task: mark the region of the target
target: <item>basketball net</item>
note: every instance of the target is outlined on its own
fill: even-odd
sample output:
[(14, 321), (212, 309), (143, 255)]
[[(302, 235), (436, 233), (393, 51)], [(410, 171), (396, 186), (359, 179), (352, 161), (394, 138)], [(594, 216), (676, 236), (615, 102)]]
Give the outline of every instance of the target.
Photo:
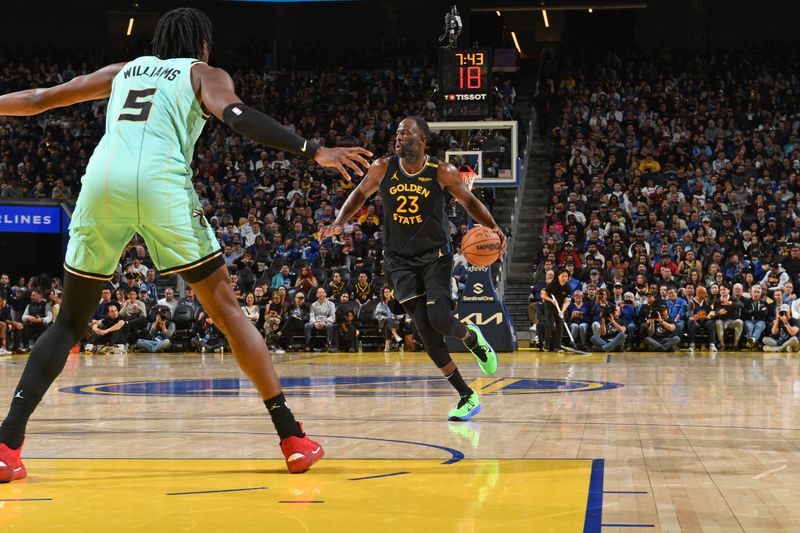
[(467, 186), (468, 190), (472, 191), (477, 174), (470, 165), (466, 164), (462, 164), (459, 168), (459, 172), (462, 182)]

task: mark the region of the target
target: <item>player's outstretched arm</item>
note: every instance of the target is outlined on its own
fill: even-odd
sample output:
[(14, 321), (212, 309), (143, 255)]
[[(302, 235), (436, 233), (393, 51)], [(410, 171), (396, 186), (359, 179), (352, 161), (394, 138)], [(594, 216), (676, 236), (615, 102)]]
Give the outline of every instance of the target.
[(334, 223), (324, 228), (320, 235), (320, 242), (335, 233), (339, 227), (339, 229), (358, 212), (368, 198), (377, 191), (388, 166), (388, 158), (383, 158), (374, 161), (370, 167), (366, 175), (350, 194), (343, 205)]
[(50, 88), (36, 88), (7, 94), (0, 96), (0, 116), (26, 116), (35, 115), (55, 108), (64, 107), (87, 101), (108, 98), (111, 92), (112, 82), (117, 73), (124, 67), (125, 63), (109, 65), (90, 74), (79, 76), (69, 81)]
[(440, 163), (437, 176), (440, 185), (456, 199), (465, 209), (469, 215), (471, 217), (480, 224), (495, 231), (500, 239), (501, 243), (501, 249), (505, 252), (506, 242), (506, 236), (496, 223), (491, 214), (481, 201), (477, 199), (462, 181), (456, 168), (452, 165), (448, 163)]
[(362, 147), (348, 148), (325, 148), (313, 141), (305, 139), (289, 131), (274, 119), (244, 104), (235, 92), (233, 81), (227, 72), (222, 69), (211, 67), (203, 63), (197, 63), (193, 68), (193, 74), (199, 82), (198, 97), (207, 110), (238, 133), (260, 144), (314, 159), (318, 163), (324, 166), (337, 168), (345, 179), (351, 179), (345, 167), (352, 169), (360, 176), (364, 175), (361, 167), (368, 168), (370, 164), (365, 157), (371, 157), (372, 153)]

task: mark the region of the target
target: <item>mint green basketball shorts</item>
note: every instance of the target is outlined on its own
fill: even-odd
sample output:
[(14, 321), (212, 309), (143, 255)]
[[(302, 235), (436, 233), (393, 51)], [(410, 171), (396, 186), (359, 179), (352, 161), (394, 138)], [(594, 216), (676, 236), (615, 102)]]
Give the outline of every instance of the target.
[(135, 233), (141, 235), (156, 267), (162, 276), (186, 271), (220, 259), (222, 252), (213, 231), (202, 214), (198, 213), (182, 224), (163, 226), (155, 224), (107, 224), (103, 223), (91, 224), (71, 225), (69, 231), (70, 236), (65, 259), (65, 269), (70, 272), (79, 276), (105, 280), (111, 278), (119, 263), (122, 252)]

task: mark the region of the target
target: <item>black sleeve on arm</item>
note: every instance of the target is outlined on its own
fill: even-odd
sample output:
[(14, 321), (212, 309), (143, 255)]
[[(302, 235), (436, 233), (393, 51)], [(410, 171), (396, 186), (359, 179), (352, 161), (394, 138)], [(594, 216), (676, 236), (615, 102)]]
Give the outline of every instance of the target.
[(260, 144), (313, 159), (321, 145), (313, 141), (304, 139), (288, 130), (275, 120), (267, 115), (240, 103), (228, 105), (223, 112), (223, 118), (225, 123), (238, 133)]

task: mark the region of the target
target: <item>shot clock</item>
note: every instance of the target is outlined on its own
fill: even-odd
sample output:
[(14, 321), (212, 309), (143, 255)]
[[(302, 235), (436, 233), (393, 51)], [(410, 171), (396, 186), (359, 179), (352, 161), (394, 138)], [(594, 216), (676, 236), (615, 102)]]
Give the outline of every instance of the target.
[(493, 92), (491, 76), (492, 68), (492, 52), (490, 48), (474, 48), (470, 49), (442, 48), (439, 55), (439, 69), (440, 89), (443, 100), (443, 113), (445, 118), (486, 118), (490, 113), (491, 96)]

